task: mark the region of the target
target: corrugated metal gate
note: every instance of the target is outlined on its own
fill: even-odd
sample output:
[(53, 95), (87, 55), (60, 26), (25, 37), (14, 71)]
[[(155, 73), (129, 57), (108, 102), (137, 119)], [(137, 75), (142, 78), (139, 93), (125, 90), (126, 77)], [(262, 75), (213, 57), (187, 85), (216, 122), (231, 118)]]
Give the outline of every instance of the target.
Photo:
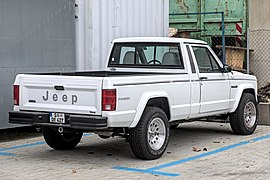
[(158, 36), (168, 36), (169, 20), (169, 0), (75, 0), (79, 4), (77, 9), (79, 13), (76, 23), (78, 28), (77, 49), (78, 54), (77, 59), (78, 61), (77, 66), (78, 70), (97, 70), (106, 68), (106, 62), (112, 40), (122, 37), (136, 37), (149, 36), (153, 37)]
[(75, 37), (74, 14), (74, 0), (1, 0), (0, 3), (0, 129), (12, 127), (8, 122), (8, 116), (7, 112), (12, 109), (12, 93), (14, 78), (18, 73), (60, 71), (74, 71), (76, 66), (75, 55)]

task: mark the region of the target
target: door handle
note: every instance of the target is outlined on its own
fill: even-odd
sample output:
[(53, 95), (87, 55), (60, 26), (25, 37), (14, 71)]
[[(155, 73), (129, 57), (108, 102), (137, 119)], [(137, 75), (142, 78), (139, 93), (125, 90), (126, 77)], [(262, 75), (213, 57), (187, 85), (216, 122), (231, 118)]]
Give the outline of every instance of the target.
[(207, 80), (209, 78), (205, 77), (200, 77), (199, 80)]
[(65, 90), (64, 86), (55, 85), (54, 88), (56, 90)]

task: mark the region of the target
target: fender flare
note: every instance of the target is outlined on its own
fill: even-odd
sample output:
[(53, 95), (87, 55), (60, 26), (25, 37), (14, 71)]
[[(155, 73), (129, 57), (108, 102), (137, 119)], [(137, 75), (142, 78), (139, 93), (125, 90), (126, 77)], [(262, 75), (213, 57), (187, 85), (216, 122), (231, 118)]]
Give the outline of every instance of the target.
[[(132, 128), (136, 127), (141, 118), (142, 115), (146, 106), (150, 99), (157, 98), (166, 98), (168, 101), (169, 107), (171, 107), (170, 105), (169, 98), (168, 94), (164, 91), (157, 91), (153, 92), (145, 92), (142, 96), (136, 109), (136, 114), (132, 122), (129, 127)], [(169, 108), (170, 113), (171, 115), (171, 108)]]
[(257, 102), (257, 95), (256, 86), (255, 88), (253, 84), (245, 83), (243, 84), (242, 84), (238, 86), (238, 90), (235, 97), (235, 102), (230, 112), (231, 113), (235, 112), (238, 106), (241, 99), (242, 95), (244, 91), (244, 90), (249, 89), (253, 89), (255, 93), (255, 98)]

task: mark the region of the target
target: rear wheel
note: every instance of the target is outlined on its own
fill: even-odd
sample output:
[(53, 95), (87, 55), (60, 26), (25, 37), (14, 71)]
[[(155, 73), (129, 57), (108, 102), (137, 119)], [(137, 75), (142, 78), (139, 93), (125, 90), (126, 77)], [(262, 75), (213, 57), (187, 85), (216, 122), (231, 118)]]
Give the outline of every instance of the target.
[(133, 152), (136, 156), (137, 158), (151, 160), (156, 159), (162, 156), (166, 149), (168, 144), (169, 138), (169, 125), (167, 117), (163, 110), (159, 108), (155, 107), (146, 107), (146, 108), (140, 120), (140, 121), (136, 127), (132, 129), (130, 129), (130, 145)]
[(47, 127), (45, 128), (43, 128), (43, 135), (46, 142), (50, 147), (56, 150), (67, 150), (75, 148), (80, 141), (82, 137), (83, 133), (79, 132), (63, 132), (61, 135), (59, 132)]
[(255, 130), (257, 126), (257, 115), (258, 117), (257, 108), (257, 104), (255, 98), (252, 94), (248, 93), (244, 93), (239, 103), (238, 107), (235, 112), (230, 115), (230, 124), (232, 129), (235, 134), (243, 135), (247, 135), (252, 134)]

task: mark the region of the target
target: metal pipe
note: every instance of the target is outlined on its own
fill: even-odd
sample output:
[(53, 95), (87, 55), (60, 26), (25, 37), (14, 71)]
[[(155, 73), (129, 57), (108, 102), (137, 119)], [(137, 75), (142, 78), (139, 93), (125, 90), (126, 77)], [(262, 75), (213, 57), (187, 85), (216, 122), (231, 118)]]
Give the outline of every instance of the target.
[(85, 0), (75, 0), (75, 25), (76, 43), (76, 71), (86, 70), (85, 69), (86, 51), (85, 38), (84, 38), (86, 33), (85, 24), (85, 6), (86, 8)]
[(247, 74), (251, 73), (250, 72), (249, 66), (250, 64), (250, 30), (251, 29), (247, 28)]
[(176, 15), (191, 15), (204, 14), (222, 14), (223, 13), (224, 15), (224, 12), (196, 12), (192, 13), (173, 13), (168, 15), (173, 15), (171, 16)]
[(226, 64), (226, 53), (225, 44), (226, 46), (225, 41), (225, 21), (224, 12), (220, 13), (222, 14), (222, 48), (223, 60), (222, 58), (223, 64)]

